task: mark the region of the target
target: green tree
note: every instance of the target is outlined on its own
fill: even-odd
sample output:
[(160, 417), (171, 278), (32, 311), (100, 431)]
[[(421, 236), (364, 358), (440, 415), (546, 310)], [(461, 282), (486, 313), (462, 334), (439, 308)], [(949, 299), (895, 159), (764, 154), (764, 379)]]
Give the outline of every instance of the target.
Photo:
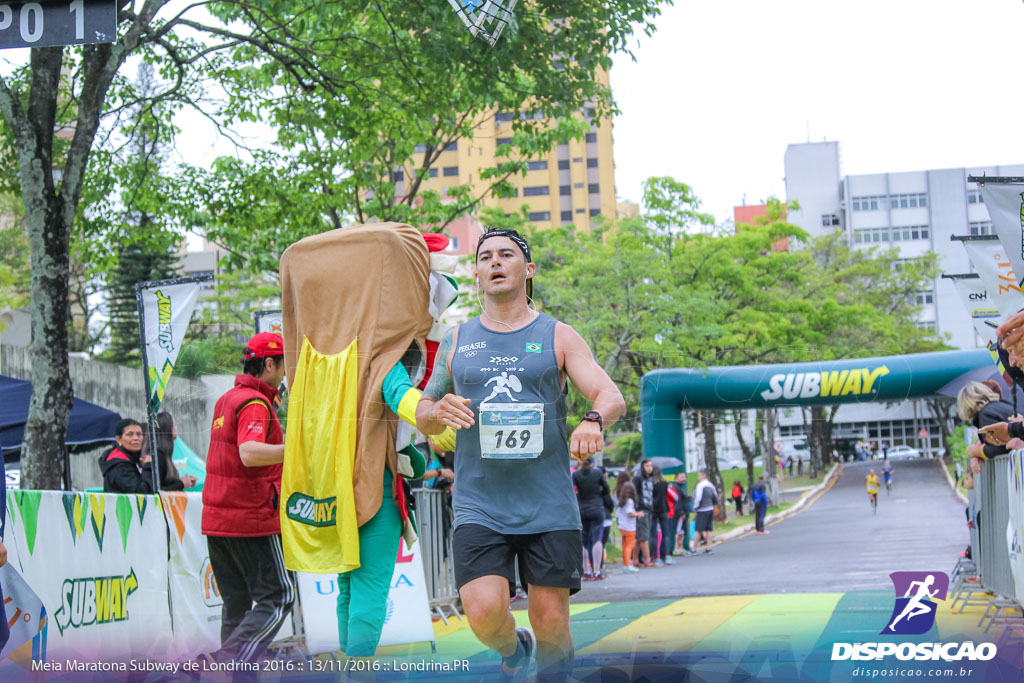
[[(255, 258), (254, 268), (270, 271), (282, 249), (302, 236), (336, 225), (359, 199), (353, 188), (366, 189), (370, 179), (387, 178), (413, 144), (394, 145), (388, 134), (406, 131), (419, 142), (432, 142), (419, 133), (431, 120), (456, 119), (453, 129), (462, 131), (471, 119), (467, 103), (504, 106), (506, 91), (521, 93), (518, 102), (533, 102), (548, 116), (590, 97), (599, 115), (610, 110), (610, 98), (588, 82), (598, 67), (607, 67), (637, 29), (650, 33), (660, 4), (654, 0), (539, 2), (516, 7), (515, 25), (493, 50), (468, 36), (446, 2), (381, 0), (371, 6), (337, 0), (233, 0), (181, 5), (167, 0), (124, 0), (118, 3), (116, 43), (31, 49), (28, 61), (0, 78), (0, 133), (7, 143), (0, 155), (0, 190), (13, 189), (23, 200), (31, 266), (33, 396), (26, 425), (22, 469), (26, 487), (58, 488), (61, 477), (60, 455), (72, 394), (68, 371), (70, 258), (73, 228), (80, 227), (89, 253), (125, 243), (104, 232), (111, 222), (99, 221), (89, 228), (82, 201), (90, 185), (101, 188), (130, 163), (115, 130), (132, 137), (133, 127), (120, 119), (139, 105), (166, 128), (181, 107), (194, 107), (230, 134), (229, 126), (256, 120), (286, 128), (278, 114), (294, 111), (297, 124), (282, 141), (286, 154), (248, 154), (259, 165), (241, 168), (224, 159), (215, 165), (216, 181), (203, 172), (177, 176), (175, 192), (146, 193), (148, 198), (165, 200), (156, 215), (174, 215), (182, 227), (206, 227), (240, 248), (238, 261)], [(120, 71), (135, 57), (155, 65), (162, 84), (158, 92), (146, 97)], [(472, 74), (449, 98), (434, 85), (445, 74)], [(115, 196), (99, 193), (88, 214), (117, 213)], [(319, 139), (334, 145), (338, 164), (319, 154)], [(388, 206), (388, 190), (382, 186), (371, 206)], [(270, 117), (263, 102), (269, 92), (280, 105)], [(570, 88), (550, 88), (551, 82), (570, 83)], [(332, 203), (338, 195), (346, 197), (341, 207)], [(374, 207), (364, 215), (386, 215)]]

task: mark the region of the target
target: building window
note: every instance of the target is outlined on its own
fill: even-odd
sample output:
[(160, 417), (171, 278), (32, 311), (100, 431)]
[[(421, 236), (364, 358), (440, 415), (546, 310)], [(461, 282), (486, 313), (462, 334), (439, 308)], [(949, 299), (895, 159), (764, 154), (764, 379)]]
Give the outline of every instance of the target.
[(890, 208), (922, 208), (927, 206), (926, 193), (913, 193), (907, 194), (890, 195)]
[(524, 187), (523, 192), (523, 196), (544, 196), (549, 195), (549, 186), (546, 185), (542, 186), (532, 186)]
[(449, 237), (449, 243), (448, 247), (446, 247), (445, 251), (457, 251), (459, 247), (459, 241), (458, 237)]
[(426, 151), (426, 145), (423, 143), (419, 143), (414, 146), (414, 152), (417, 153), (425, 153)]
[(512, 137), (505, 137), (501, 138), (497, 138), (495, 143), (499, 146), (506, 144), (511, 145), (512, 143)]
[(572, 159), (573, 163), (582, 163), (583, 159), (582, 157), (576, 157)]
[(575, 208), (575, 213), (580, 214), (582, 214), (586, 211), (584, 209), (580, 208), (576, 209)]
[(591, 107), (587, 107), (589, 108), (584, 108), (584, 116), (589, 119), (593, 119), (596, 114), (596, 109)]
[(920, 306), (934, 304), (934, 295), (932, 291), (928, 291), (926, 292), (917, 292), (915, 295), (915, 303)]
[(968, 204), (980, 204), (984, 203), (982, 195), (980, 189), (976, 188), (967, 190), (967, 200)]
[(853, 211), (864, 211), (884, 209), (886, 197), (884, 196), (872, 196), (852, 197)]
[(574, 183), (573, 186), (574, 188), (579, 189), (583, 188), (584, 187), (584, 183)]
[(509, 112), (498, 112), (496, 115), (496, 123), (502, 123), (509, 122), (514, 120), (516, 116), (515, 113)]
[(558, 160), (558, 170), (566, 170), (570, 169), (570, 164), (569, 160)]
[(588, 194), (599, 194), (600, 190), (599, 183), (592, 183), (588, 185)]
[(598, 159), (596, 158), (588, 158), (587, 161), (587, 167), (590, 168), (598, 168)]
[(457, 151), (458, 147), (458, 142), (456, 141), (452, 141), (444, 147), (444, 151)]
[(436, 168), (429, 168), (428, 171), (428, 175), (431, 179), (438, 176), (438, 169)]
[(920, 329), (926, 330), (932, 332), (936, 330), (935, 321), (930, 320), (928, 321), (917, 321), (916, 326)]
[(890, 241), (889, 228), (884, 227), (880, 228), (859, 229), (854, 231), (854, 240), (856, 244), (870, 244)]
[(585, 142), (590, 143), (597, 143), (597, 133), (587, 133), (585, 136)]
[(568, 185), (562, 185), (559, 189), (560, 196), (566, 196), (571, 195), (571, 187)]
[(546, 221), (550, 221), (550, 212), (545, 211), (541, 212), (529, 212), (529, 221), (534, 222)]
[(448, 177), (453, 176), (459, 176), (459, 168), (460, 167), (456, 166), (443, 167), (443, 175)]
[(893, 270), (899, 272), (903, 271), (907, 266), (915, 263), (920, 259), (914, 258), (903, 258), (897, 259), (893, 262)]
[(404, 180), (404, 170), (397, 170), (392, 172), (391, 176), (392, 182), (400, 182)]
[(565, 211), (561, 211), (561, 220), (566, 221), (571, 221), (572, 219), (572, 212), (571, 210), (567, 210)]
[(594, 217), (600, 215), (600, 209), (592, 209), (588, 212), (590, 217)]
[(909, 241), (929, 238), (929, 226), (902, 226), (902, 227), (892, 227), (892, 237), (893, 241)]
[(527, 161), (527, 170), (548, 170), (548, 162), (545, 160), (538, 161)]
[(992, 225), (991, 221), (978, 221), (969, 223), (969, 234), (975, 236), (993, 235)]
[(827, 214), (822, 216), (822, 226), (825, 227), (839, 226), (840, 222), (839, 217), (835, 214)]

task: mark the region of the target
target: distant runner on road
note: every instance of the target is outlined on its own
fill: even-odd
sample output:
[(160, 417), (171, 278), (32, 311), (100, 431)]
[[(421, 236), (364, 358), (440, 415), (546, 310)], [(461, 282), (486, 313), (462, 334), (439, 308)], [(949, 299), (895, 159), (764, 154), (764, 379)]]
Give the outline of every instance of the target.
[(893, 473), (894, 469), (892, 464), (886, 457), (882, 469), (884, 481), (887, 491), (890, 491), (893, 483)]
[(866, 489), (873, 508), (877, 508), (877, 496), (879, 483), (879, 479), (873, 468), (872, 468), (866, 478)]

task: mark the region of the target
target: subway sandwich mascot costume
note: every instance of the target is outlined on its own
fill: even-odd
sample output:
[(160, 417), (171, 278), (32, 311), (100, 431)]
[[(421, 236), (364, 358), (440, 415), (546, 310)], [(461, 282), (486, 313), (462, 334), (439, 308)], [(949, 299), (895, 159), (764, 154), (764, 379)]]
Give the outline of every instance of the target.
[[(289, 247), (280, 260), (286, 371), (291, 380), (281, 498), (282, 537), (286, 566), (293, 571), (338, 575), (338, 616), (340, 649), (350, 657), (373, 657), (384, 625), (389, 586), (402, 536), (411, 546), (416, 529), (408, 511), (409, 490), (402, 477), (421, 478), (425, 468), (425, 457), (413, 447), (415, 409), (443, 329), (434, 321), (457, 296), (454, 280), (440, 271), (453, 272), (456, 257), (439, 253), (449, 244), (445, 235), (424, 234), (404, 224), (378, 223), (343, 228), (304, 239)], [(437, 444), (454, 451), (454, 433), (448, 431)]]

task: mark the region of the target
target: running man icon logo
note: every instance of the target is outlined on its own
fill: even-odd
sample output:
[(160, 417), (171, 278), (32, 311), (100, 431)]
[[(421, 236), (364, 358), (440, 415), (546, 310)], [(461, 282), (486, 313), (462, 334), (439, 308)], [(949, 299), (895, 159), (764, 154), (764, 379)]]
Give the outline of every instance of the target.
[(946, 600), (949, 584), (949, 578), (944, 572), (893, 572), (890, 577), (894, 585), (896, 597), (894, 608), (887, 625), (880, 633), (884, 635), (919, 635), (927, 633), (934, 624), (937, 605), (934, 600)]

